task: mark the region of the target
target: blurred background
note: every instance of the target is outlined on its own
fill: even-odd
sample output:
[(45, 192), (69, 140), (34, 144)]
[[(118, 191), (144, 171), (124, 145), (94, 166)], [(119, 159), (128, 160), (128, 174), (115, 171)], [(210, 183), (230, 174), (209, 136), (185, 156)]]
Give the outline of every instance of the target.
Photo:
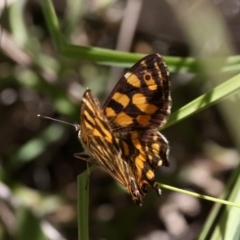
[[(77, 239), (77, 176), (87, 168), (85, 162), (74, 158), (72, 154), (83, 151), (73, 127), (37, 118), (38, 113), (73, 123), (79, 123), (79, 104), (86, 87), (90, 88), (99, 98), (102, 103), (117, 81), (124, 73), (125, 69), (101, 65), (89, 61), (77, 60), (61, 56), (54, 47), (39, 1), (1, 0), (0, 5), (1, 10), (0, 55), (0, 239), (64, 239), (73, 240)], [(166, 57), (171, 74), (173, 107), (172, 112), (228, 79), (239, 71), (239, 67), (224, 68), (228, 56), (237, 56), (240, 51), (240, 0), (183, 1), (165, 0), (167, 1), (141, 0), (70, 1), (56, 0), (53, 2), (64, 38), (72, 44), (98, 47), (129, 52), (148, 54), (156, 52), (164, 56), (185, 57), (197, 58), (200, 63), (195, 69), (185, 70), (184, 57), (181, 66), (175, 65)], [(142, 207), (138, 207), (127, 193), (103, 170), (99, 168), (91, 174), (90, 180), (89, 233), (91, 239), (188, 240), (197, 239), (213, 206), (211, 202), (162, 189), (163, 194), (159, 198), (150, 188)], [(239, 93), (218, 104), (186, 119), (162, 131), (169, 141), (171, 147), (169, 168), (162, 167), (156, 170), (156, 176), (158, 182), (216, 197), (220, 196), (239, 161), (240, 136), (239, 127)]]

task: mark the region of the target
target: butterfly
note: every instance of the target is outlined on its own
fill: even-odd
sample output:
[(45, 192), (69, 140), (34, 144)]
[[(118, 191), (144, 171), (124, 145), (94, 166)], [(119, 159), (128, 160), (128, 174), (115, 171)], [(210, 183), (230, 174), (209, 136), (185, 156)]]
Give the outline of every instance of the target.
[(88, 88), (81, 99), (80, 124), (75, 126), (78, 133), (78, 137), (85, 149), (84, 153), (75, 154), (76, 157), (98, 165), (102, 167), (128, 191), (134, 201), (141, 206), (143, 198), (147, 192), (147, 187), (149, 186), (156, 190), (157, 194), (160, 195), (161, 191), (155, 180), (155, 175), (154, 170), (159, 166), (169, 166), (168, 154), (169, 152), (169, 145), (167, 139), (157, 130), (165, 124), (170, 113), (172, 103), (170, 95), (170, 81), (168, 69), (162, 58), (159, 54), (152, 54), (145, 57), (132, 66), (118, 82), (102, 107), (97, 99)]

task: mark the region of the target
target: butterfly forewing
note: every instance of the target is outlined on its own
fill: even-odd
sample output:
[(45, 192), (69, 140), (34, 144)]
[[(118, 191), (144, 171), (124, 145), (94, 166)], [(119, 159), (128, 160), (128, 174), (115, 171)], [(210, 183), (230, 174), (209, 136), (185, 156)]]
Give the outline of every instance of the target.
[(147, 56), (138, 62), (131, 68), (128, 71), (119, 81), (106, 101), (103, 107), (105, 114), (110, 122), (111, 126), (114, 131), (120, 131), (124, 128), (127, 129), (156, 128), (164, 125), (169, 114), (171, 105), (169, 73), (165, 64), (162, 58), (159, 54), (153, 54)]
[(135, 201), (140, 204), (141, 202), (141, 196), (137, 187), (134, 176), (132, 170), (126, 162), (122, 158), (121, 150), (116, 138), (113, 135), (111, 128), (107, 119), (102, 110), (98, 101), (92, 94), (90, 90), (86, 90), (84, 94), (82, 99), (81, 110), (81, 120), (79, 136), (80, 141), (81, 141), (90, 157), (95, 159), (95, 163), (104, 168), (107, 172), (127, 189), (132, 196)]

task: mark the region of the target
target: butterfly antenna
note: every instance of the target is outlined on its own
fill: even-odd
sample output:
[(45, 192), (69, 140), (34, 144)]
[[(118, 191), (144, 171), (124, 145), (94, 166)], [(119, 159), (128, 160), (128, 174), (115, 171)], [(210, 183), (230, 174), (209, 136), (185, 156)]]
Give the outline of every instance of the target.
[(76, 124), (74, 124), (60, 120), (46, 116), (38, 114), (37, 117), (38, 117), (42, 118), (47, 119), (58, 122), (69, 125), (74, 126), (76, 129)]

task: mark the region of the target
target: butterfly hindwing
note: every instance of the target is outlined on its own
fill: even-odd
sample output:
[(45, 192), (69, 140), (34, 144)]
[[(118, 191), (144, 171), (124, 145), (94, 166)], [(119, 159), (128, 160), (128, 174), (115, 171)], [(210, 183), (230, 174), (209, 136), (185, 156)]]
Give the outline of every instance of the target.
[(153, 130), (146, 131), (144, 130), (142, 131), (123, 132), (116, 135), (116, 137), (119, 136), (119, 145), (122, 150), (122, 158), (130, 165), (141, 193), (143, 197), (146, 192), (146, 187), (150, 186), (160, 193), (160, 190), (157, 183), (155, 181), (155, 175), (154, 170), (159, 166), (169, 166), (168, 154), (169, 150), (168, 142), (163, 135), (157, 131)]

